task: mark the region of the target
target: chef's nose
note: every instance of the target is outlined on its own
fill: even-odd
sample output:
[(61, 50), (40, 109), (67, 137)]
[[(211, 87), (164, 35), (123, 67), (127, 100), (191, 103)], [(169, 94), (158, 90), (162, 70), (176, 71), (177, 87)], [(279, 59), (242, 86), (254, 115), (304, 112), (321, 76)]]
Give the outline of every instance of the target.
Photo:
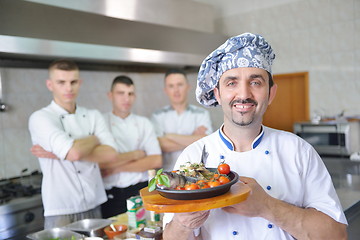
[(73, 88), (72, 84), (70, 83), (68, 84), (66, 84), (66, 89), (67, 91), (71, 91)]
[(252, 97), (251, 89), (249, 85), (247, 83), (243, 82), (243, 83), (238, 84), (237, 93), (238, 98), (241, 99), (247, 99), (251, 97)]

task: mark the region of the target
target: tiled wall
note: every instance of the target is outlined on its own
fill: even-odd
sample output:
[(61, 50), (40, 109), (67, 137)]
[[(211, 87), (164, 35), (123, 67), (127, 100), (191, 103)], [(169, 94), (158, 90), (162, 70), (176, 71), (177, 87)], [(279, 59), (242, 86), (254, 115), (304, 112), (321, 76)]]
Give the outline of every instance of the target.
[[(4, 100), (9, 106), (9, 110), (5, 112), (0, 112), (0, 179), (19, 176), (22, 170), (27, 168), (29, 173), (35, 170), (39, 170), (38, 160), (30, 154), (31, 141), (28, 129), (28, 119), (31, 113), (49, 104), (52, 98), (51, 94), (47, 89), (45, 85), (45, 81), (47, 77), (47, 69), (41, 69), (0, 68), (2, 76), (4, 96)], [(78, 104), (85, 107), (98, 109), (102, 112), (111, 111), (111, 104), (107, 98), (106, 94), (114, 77), (121, 74), (125, 74), (129, 76), (134, 80), (137, 91), (137, 98), (136, 103), (133, 109), (135, 113), (149, 117), (154, 110), (169, 103), (163, 91), (163, 79), (164, 77), (162, 73), (132, 73), (110, 72), (88, 71), (81, 71), (80, 74), (83, 80), (78, 100)], [(196, 104), (194, 93), (196, 74), (187, 75), (193, 87), (189, 95), (189, 102)], [(214, 118), (221, 117), (216, 121), (221, 123), (222, 116), (213, 112)]]
[[(360, 116), (360, 33), (360, 0), (276, 0), (272, 1), (264, 0), (243, 1), (231, 0), (218, 1), (210, 0), (217, 10), (216, 30), (226, 35), (233, 36), (245, 32), (252, 32), (262, 34), (270, 43), (275, 50), (276, 56), (273, 69), (275, 74), (309, 71), (310, 114), (312, 115), (316, 112), (326, 116), (333, 116), (344, 110), (347, 116)], [(204, 2), (208, 0), (197, 0)]]

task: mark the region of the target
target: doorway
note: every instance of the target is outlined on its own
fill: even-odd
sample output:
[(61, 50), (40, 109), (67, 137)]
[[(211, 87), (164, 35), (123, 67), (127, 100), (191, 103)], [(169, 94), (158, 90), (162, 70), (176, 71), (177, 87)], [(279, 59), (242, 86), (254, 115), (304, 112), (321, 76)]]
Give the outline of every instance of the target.
[(274, 82), (278, 85), (277, 92), (275, 98), (271, 104), (268, 108), (264, 116), (263, 120), (263, 124), (269, 127), (287, 131), (293, 132), (293, 126), (295, 122), (309, 121), (309, 95), (308, 76), (308, 72), (301, 72), (299, 73), (279, 74), (273, 76)]

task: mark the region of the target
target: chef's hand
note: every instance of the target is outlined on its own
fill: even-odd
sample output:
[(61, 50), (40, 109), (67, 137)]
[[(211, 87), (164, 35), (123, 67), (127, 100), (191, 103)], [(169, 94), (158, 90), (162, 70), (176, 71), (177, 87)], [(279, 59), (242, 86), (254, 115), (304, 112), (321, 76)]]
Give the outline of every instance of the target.
[(230, 206), (222, 208), (224, 211), (249, 217), (253, 217), (262, 216), (269, 207), (269, 203), (272, 197), (265, 192), (263, 188), (259, 185), (255, 179), (246, 177), (240, 177), (239, 180), (246, 184), (251, 188), (250, 194), (246, 200), (237, 204)]
[(135, 160), (142, 159), (140, 158), (145, 158), (147, 156), (145, 151), (143, 150), (135, 150), (133, 151), (135, 156), (134, 159)]
[(101, 175), (103, 178), (114, 174), (115, 172), (111, 169), (101, 169)]
[(201, 227), (208, 217), (210, 212), (208, 209), (207, 211), (203, 211), (184, 213), (178, 213), (174, 214), (173, 221), (180, 225), (181, 226), (186, 228), (195, 229)]
[(39, 158), (46, 158), (55, 159), (59, 159), (56, 155), (52, 153), (47, 151), (39, 145), (33, 145), (30, 150), (33, 155)]
[(206, 127), (202, 125), (203, 126), (200, 126), (193, 131), (192, 135), (205, 135), (207, 130), (207, 129)]
[(204, 222), (205, 222), (209, 215), (210, 211), (198, 211), (200, 212), (182, 213), (178, 213), (174, 214), (172, 221), (166, 225), (163, 234), (163, 240), (171, 240), (175, 239), (180, 240), (188, 240), (201, 239), (201, 236), (199, 232), (197, 234), (194, 230), (202, 226)]

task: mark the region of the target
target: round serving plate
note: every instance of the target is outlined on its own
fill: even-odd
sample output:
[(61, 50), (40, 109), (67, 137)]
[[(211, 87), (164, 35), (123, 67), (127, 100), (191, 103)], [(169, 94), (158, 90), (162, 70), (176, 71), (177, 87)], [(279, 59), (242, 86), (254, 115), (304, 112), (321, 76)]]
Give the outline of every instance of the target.
[[(231, 186), (237, 182), (239, 178), (238, 174), (235, 172), (231, 171), (228, 175), (229, 179), (230, 177), (230, 182), (222, 185), (211, 188), (200, 189), (194, 190), (184, 190), (164, 189), (156, 188), (156, 189), (160, 195), (166, 198), (178, 200), (189, 200), (202, 199), (209, 198), (221, 195), (229, 191)], [(218, 169), (214, 168), (209, 168), (209, 170), (214, 172)]]

